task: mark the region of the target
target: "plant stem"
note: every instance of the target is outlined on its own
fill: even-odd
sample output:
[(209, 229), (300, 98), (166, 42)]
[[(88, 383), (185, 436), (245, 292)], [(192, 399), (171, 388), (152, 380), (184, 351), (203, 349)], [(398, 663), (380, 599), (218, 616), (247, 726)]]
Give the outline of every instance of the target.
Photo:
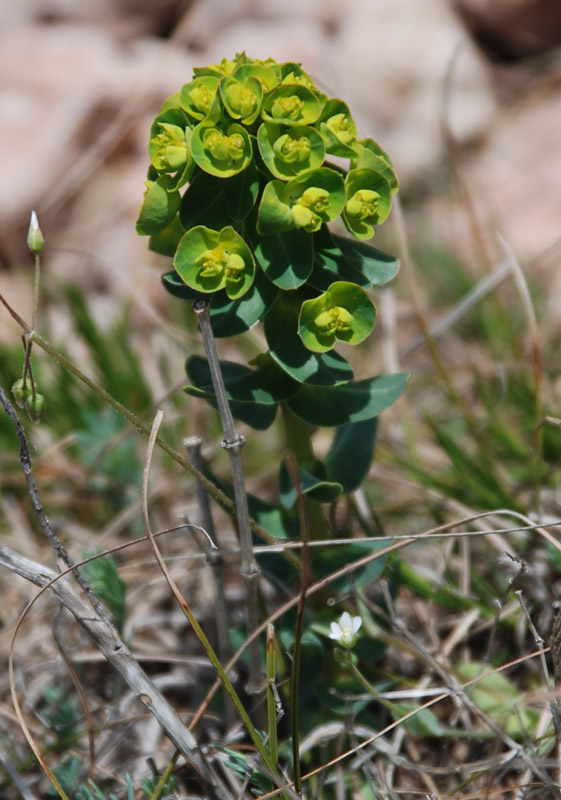
[(267, 627), (266, 654), (267, 699), (268, 729), (268, 746), (272, 762), (276, 767), (278, 760), (277, 723), (277, 706), (275, 694), (275, 682), (276, 676), (275, 653), (274, 626), (271, 622)]
[[(242, 457), (242, 450), (245, 440), (236, 429), (227, 397), (210, 321), (208, 300), (200, 299), (193, 304), (194, 311), (197, 316), (211, 375), (224, 435), (222, 445), (228, 452), (231, 464), (236, 512), (240, 539), (241, 555), (241, 573), (245, 582), (246, 599), (247, 630), (250, 635), (258, 626), (258, 582), (261, 571), (254, 557)], [(249, 693), (256, 694), (262, 692), (265, 687), (260, 661), (259, 644), (256, 639), (249, 651), (249, 679), (246, 688)]]

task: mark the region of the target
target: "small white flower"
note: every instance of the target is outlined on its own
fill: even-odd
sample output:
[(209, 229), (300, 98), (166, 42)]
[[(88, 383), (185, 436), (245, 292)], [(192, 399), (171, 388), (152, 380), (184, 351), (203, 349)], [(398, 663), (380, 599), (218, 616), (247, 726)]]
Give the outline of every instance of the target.
[(356, 616), (352, 617), (348, 612), (343, 612), (338, 622), (332, 622), (329, 637), (348, 649), (352, 648), (356, 642), (357, 638), (357, 634), (362, 624), (362, 620), (360, 616)]

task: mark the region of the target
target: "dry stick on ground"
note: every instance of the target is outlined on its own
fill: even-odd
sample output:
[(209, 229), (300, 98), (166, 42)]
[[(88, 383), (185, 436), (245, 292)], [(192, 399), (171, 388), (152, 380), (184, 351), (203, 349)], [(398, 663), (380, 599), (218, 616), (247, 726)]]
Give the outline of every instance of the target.
[[(4, 545), (0, 545), (0, 565), (40, 587), (43, 591), (50, 589), (57, 598), (72, 614), (94, 641), (110, 663), (122, 676), (133, 693), (156, 718), (168, 737), (188, 761), (192, 763), (202, 778), (207, 781), (206, 788), (210, 797), (220, 800), (231, 800), (231, 794), (215, 784), (208, 761), (193, 735), (187, 728), (134, 658), (132, 654), (119, 638), (113, 626), (109, 626), (97, 616), (93, 616), (91, 608), (76, 592), (67, 579), (69, 571), (57, 573), (20, 555)], [(20, 722), (26, 731), (17, 700), (14, 694), (14, 701)], [(34, 744), (30, 740), (30, 744), (35, 751)], [(13, 677), (13, 663), (10, 672)]]
[[(0, 564), (42, 588), (50, 587), (60, 601), (75, 617), (80, 624), (94, 640), (111, 664), (119, 671), (132, 691), (156, 718), (174, 745), (194, 766), (201, 777), (209, 796), (218, 800), (231, 800), (231, 794), (219, 785), (210, 765), (195, 738), (138, 664), (128, 649), (120, 639), (107, 613), (84, 578), (80, 574), (64, 548), (52, 530), (43, 509), (32, 473), (27, 439), (12, 404), (0, 386), (0, 401), (14, 425), (20, 444), (20, 459), (28, 485), (28, 491), (41, 526), (55, 550), (76, 577), (88, 599), (88, 605), (79, 597), (67, 579), (37, 563), (25, 558), (4, 546), (0, 546)], [(38, 755), (34, 744), (28, 735), (15, 693), (15, 688), (12, 680), (12, 692), (17, 713), (32, 749)], [(10, 671), (13, 678), (13, 665), (10, 659)]]

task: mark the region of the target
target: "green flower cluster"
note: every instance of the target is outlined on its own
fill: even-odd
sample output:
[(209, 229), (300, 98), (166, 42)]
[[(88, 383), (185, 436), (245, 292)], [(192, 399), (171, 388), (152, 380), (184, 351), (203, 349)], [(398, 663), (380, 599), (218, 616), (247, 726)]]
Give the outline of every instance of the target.
[[(146, 193), (137, 224), (138, 233), (150, 236), (150, 249), (173, 257), (174, 271), (164, 276), (164, 284), (172, 293), (190, 300), (212, 292), (211, 314), (217, 335), (233, 335), (263, 318), (280, 290), (298, 293), (300, 311), (297, 332), (306, 349), (321, 353), (332, 348), (337, 338), (352, 345), (364, 340), (374, 325), (375, 309), (365, 290), (376, 283), (362, 266), (369, 261), (364, 250), (349, 252), (346, 238), (332, 234), (326, 224), (338, 218), (357, 241), (373, 237), (375, 226), (386, 220), (398, 183), (389, 157), (372, 139), (357, 139), (356, 127), (346, 102), (323, 94), (299, 64), (250, 59), (243, 53), (230, 60), (194, 70), (193, 80), (164, 102), (152, 125), (149, 144), (150, 162)], [(349, 160), (348, 170), (328, 161), (329, 155)]]

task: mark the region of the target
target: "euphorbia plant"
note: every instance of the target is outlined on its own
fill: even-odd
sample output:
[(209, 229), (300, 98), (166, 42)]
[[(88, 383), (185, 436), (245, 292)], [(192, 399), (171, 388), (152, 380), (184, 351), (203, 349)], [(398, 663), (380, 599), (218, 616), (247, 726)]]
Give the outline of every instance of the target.
[[(194, 70), (193, 79), (165, 101), (151, 128), (147, 189), (137, 224), (138, 233), (150, 236), (150, 249), (173, 258), (173, 269), (162, 276), (165, 288), (173, 295), (191, 302), (205, 297), (210, 305), (210, 322), (215, 337), (232, 337), (263, 321), (268, 350), (249, 364), (220, 363), (233, 416), (258, 429), (268, 428), (281, 405), (289, 442), (299, 461), (301, 491), (323, 502), (355, 489), (365, 477), (373, 455), (377, 416), (403, 393), (407, 378), (403, 373), (354, 380), (352, 365), (334, 348), (337, 343), (355, 345), (365, 341), (375, 325), (376, 310), (368, 291), (395, 277), (399, 261), (365, 243), (389, 214), (392, 194), (399, 188), (390, 158), (372, 139), (358, 139), (356, 127), (346, 102), (323, 94), (299, 64), (250, 59), (243, 53), (221, 63)], [(215, 392), (206, 360), (196, 355), (187, 358), (188, 393), (215, 402)], [(326, 426), (338, 429), (324, 464), (313, 459), (308, 426)], [(297, 495), (286, 471), (281, 469), (281, 502), (290, 508)], [(339, 220), (351, 236), (334, 232), (328, 225)]]

